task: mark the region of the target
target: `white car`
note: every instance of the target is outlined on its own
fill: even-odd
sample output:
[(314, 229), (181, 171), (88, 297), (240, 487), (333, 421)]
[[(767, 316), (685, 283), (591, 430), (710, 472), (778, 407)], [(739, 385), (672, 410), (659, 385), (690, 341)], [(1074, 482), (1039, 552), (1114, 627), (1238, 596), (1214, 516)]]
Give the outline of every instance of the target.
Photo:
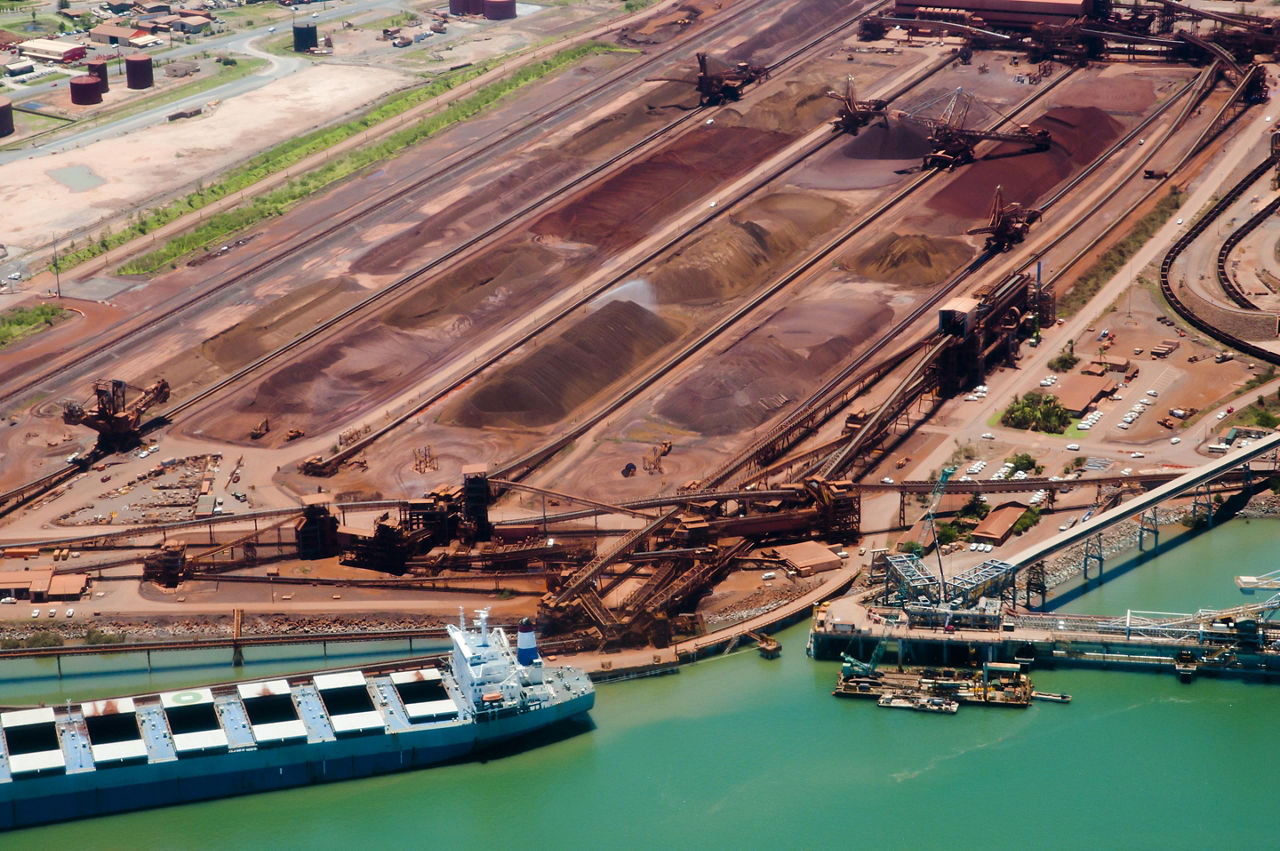
[(1159, 396), (1159, 392), (1153, 389), (1146, 390), (1146, 395), (1154, 398)]
[(1176, 445), (1181, 442), (1181, 438), (1176, 436), (1169, 439), (1172, 445)]
[(1071, 451), (1077, 451), (1080, 449), (1080, 445), (1077, 443), (1071, 443), (1066, 445), (1066, 450)]
[(885, 476), (880, 480), (884, 484), (890, 485), (894, 484), (894, 480), (890, 477)]
[(74, 608), (67, 608), (65, 611), (65, 617), (70, 620), (74, 614)]
[(1144, 453), (1139, 451), (1135, 451), (1130, 454), (1131, 459), (1136, 459), (1145, 458)]
[(17, 600), (11, 596), (7, 596), (0, 599), (0, 604), (16, 604)]
[(40, 609), (33, 609), (31, 615), (31, 619), (38, 619), (40, 616)]
[(971, 542), (969, 549), (972, 552), (977, 551), (978, 547), (979, 546), (977, 542)]
[(1226, 413), (1221, 411), (1216, 414), (1218, 420), (1221, 420), (1225, 418), (1226, 414)]
[(995, 440), (995, 435), (991, 433), (984, 433), (980, 435), (981, 439), (988, 440)]
[(1088, 422), (1082, 422), (1077, 425), (1077, 430), (1089, 430), (1092, 428), (1092, 424)]

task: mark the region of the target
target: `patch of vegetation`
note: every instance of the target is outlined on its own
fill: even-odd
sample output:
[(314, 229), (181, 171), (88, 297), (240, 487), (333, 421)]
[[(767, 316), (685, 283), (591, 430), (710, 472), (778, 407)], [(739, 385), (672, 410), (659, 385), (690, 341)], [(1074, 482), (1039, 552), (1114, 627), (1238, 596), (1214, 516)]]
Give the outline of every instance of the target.
[(1062, 373), (1068, 372), (1076, 366), (1081, 359), (1073, 353), (1073, 343), (1069, 343), (1068, 347), (1063, 349), (1059, 354), (1048, 361), (1048, 367), (1055, 372)]
[(120, 644), (124, 643), (126, 639), (126, 635), (122, 633), (108, 633), (92, 627), (86, 631), (84, 638), (84, 643), (88, 645), (107, 645)]
[(1086, 460), (1084, 456), (1077, 456), (1063, 467), (1063, 474), (1067, 475), (1084, 467)]
[(1012, 529), (1013, 534), (1020, 535), (1036, 525), (1041, 520), (1041, 511), (1036, 507), (1032, 506), (1027, 509), (1015, 523)]
[(962, 518), (969, 517), (979, 520), (985, 519), (990, 511), (990, 507), (987, 502), (983, 501), (978, 494), (974, 494), (957, 512), (957, 516)]
[(626, 12), (637, 12), (652, 5), (657, 0), (625, 0), (623, 7)]
[[(151, 274), (187, 254), (206, 247), (264, 219), (282, 215), (300, 201), (371, 164), (392, 158), (410, 147), (485, 110), (505, 96), (541, 78), (592, 55), (619, 50), (616, 46), (592, 42), (559, 52), (545, 61), (526, 66), (411, 126), (396, 132), (381, 141), (360, 147), (236, 209), (210, 216), (201, 226), (128, 263), (119, 270), (124, 274)], [(424, 86), (394, 95), (359, 118), (335, 127), (325, 128), (284, 143), (250, 160), (216, 183), (199, 189), (181, 200), (140, 216), (123, 233), (107, 236), (63, 260), (63, 269), (102, 253), (221, 198), (240, 191), (316, 153), (340, 143), (484, 73), (497, 63), (476, 64)]]
[(924, 547), (919, 542), (913, 541), (906, 541), (899, 544), (899, 549), (903, 552), (910, 555), (914, 555), (918, 557), (922, 555), (924, 551)]
[(0, 315), (0, 348), (29, 335), (52, 326), (66, 314), (62, 308), (48, 304), (40, 304), (33, 307), (20, 307), (14, 308)]
[(1173, 187), (1168, 194), (1160, 200), (1152, 211), (1138, 221), (1126, 237), (1110, 247), (1101, 258), (1086, 270), (1069, 291), (1059, 299), (1057, 313), (1062, 316), (1072, 315), (1086, 304), (1136, 253), (1165, 223), (1182, 204), (1185, 195)]
[(1028, 453), (1023, 452), (1009, 457), (1006, 461), (1012, 465), (1014, 473), (1035, 470), (1043, 470), (1042, 466), (1037, 464), (1036, 459)]
[(1071, 416), (1062, 406), (1055, 395), (1036, 392), (1030, 392), (1021, 397), (1016, 397), (1007, 409), (1001, 414), (1000, 422), (1003, 426), (1049, 433), (1062, 434), (1071, 423)]
[(34, 633), (22, 643), (22, 646), (28, 649), (32, 649), (52, 647), (59, 647), (64, 644), (64, 640), (61, 635), (47, 630), (41, 630)]
[(1243, 387), (1246, 391), (1263, 385), (1269, 383), (1274, 379), (1276, 374), (1274, 366), (1268, 366), (1266, 370), (1250, 377)]

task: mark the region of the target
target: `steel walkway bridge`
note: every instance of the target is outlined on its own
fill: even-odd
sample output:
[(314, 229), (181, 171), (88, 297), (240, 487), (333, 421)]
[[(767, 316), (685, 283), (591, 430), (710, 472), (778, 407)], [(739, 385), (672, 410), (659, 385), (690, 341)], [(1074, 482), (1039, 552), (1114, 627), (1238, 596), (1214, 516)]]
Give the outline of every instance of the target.
[[(1208, 483), (1232, 470), (1280, 449), (1280, 433), (1251, 442), (1248, 446), (1191, 470), (1183, 475), (1027, 548), (1006, 560), (990, 559), (947, 581), (946, 600), (940, 599), (941, 586), (916, 555), (895, 555), (888, 558), (889, 582), (897, 581), (903, 601), (937, 603), (958, 609), (974, 607), (980, 597), (997, 595), (1013, 587), (1019, 571), (1040, 563), (1057, 552), (1085, 543), (1085, 577), (1091, 562), (1096, 563), (1100, 574), (1102, 569), (1101, 532), (1138, 514), (1143, 518), (1139, 541), (1140, 548), (1147, 533), (1158, 536), (1154, 513), (1157, 506), (1168, 499), (1206, 487)], [(1212, 518), (1212, 505), (1204, 489), (1205, 509)]]

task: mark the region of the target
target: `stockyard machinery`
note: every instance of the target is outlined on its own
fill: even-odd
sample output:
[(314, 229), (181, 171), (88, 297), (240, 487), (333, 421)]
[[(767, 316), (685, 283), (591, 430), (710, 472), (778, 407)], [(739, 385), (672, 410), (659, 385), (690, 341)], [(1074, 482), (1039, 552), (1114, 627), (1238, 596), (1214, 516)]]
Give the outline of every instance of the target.
[(969, 229), (967, 235), (987, 235), (985, 246), (987, 251), (1005, 252), (1024, 240), (1031, 226), (1042, 218), (1043, 212), (1039, 209), (1027, 207), (1017, 202), (1006, 202), (1002, 186), (997, 185), (995, 192), (989, 222), (986, 226)]
[(965, 127), (976, 106), (1003, 119), (1003, 115), (993, 108), (984, 104), (961, 87), (953, 91), (926, 102), (911, 110), (897, 113), (899, 119), (913, 122), (930, 129), (929, 141), (934, 151), (925, 156), (922, 164), (924, 169), (953, 169), (957, 166), (973, 162), (975, 145), (983, 139), (1024, 145), (1023, 154), (1048, 150), (1052, 140), (1049, 131), (1019, 124), (1015, 130), (984, 130)]
[(879, 99), (860, 101), (856, 98), (854, 78), (850, 74), (846, 79), (846, 83), (843, 93), (832, 90), (826, 92), (826, 96), (840, 102), (837, 116), (833, 121), (833, 131), (857, 136), (860, 129), (879, 119), (888, 130), (887, 107), (889, 102)]
[(732, 66), (714, 59), (703, 53), (697, 53), (699, 73), (696, 79), (677, 77), (659, 77), (645, 78), (651, 82), (679, 82), (693, 84), (699, 93), (701, 105), (708, 106), (738, 100), (746, 86), (769, 77), (769, 68), (746, 62), (739, 62)]
[[(64, 402), (63, 421), (69, 425), (84, 425), (99, 432), (98, 446), (102, 451), (111, 452), (131, 448), (140, 442), (139, 427), (143, 413), (153, 406), (168, 401), (171, 390), (166, 380), (162, 378), (145, 388), (133, 387), (118, 379), (95, 381), (95, 396), (90, 409), (80, 402), (70, 401)], [(126, 399), (126, 390), (133, 390), (139, 394), (131, 402)]]

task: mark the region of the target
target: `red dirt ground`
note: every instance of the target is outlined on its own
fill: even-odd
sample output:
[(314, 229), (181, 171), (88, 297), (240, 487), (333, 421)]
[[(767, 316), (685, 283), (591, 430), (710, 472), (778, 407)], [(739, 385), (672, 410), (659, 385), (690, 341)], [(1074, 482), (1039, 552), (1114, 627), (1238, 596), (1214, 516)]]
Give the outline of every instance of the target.
[(605, 250), (615, 250), (648, 235), (648, 223), (662, 219), (700, 197), (710, 194), (715, 188), (780, 149), (794, 138), (791, 134), (758, 131), (749, 127), (703, 127), (643, 161), (627, 167), (606, 181), (578, 195), (530, 225), (529, 230), (543, 239), (590, 244)]
[(1034, 205), (1047, 195), (1053, 188), (1092, 160), (1119, 137), (1123, 127), (1100, 108), (1091, 107), (1056, 107), (1032, 123), (1032, 127), (1049, 130), (1053, 138), (1049, 151), (1019, 154), (1021, 147), (1013, 144), (1003, 145), (977, 162), (963, 167), (947, 187), (933, 196), (928, 205), (934, 210), (966, 220), (981, 219), (989, 212), (995, 186), (1002, 185), (1006, 201)]

